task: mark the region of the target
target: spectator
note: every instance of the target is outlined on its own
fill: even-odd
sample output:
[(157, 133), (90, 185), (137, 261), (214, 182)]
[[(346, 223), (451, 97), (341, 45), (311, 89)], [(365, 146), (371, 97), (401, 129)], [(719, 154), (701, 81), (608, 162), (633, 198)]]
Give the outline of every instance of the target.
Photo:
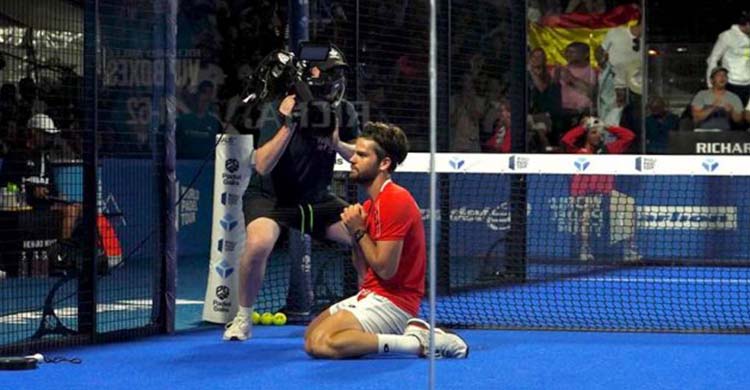
[(717, 67), (711, 71), (710, 75), (712, 86), (710, 89), (700, 91), (693, 99), (691, 105), (692, 114), (696, 125), (696, 129), (707, 130), (731, 130), (731, 122), (739, 122), (743, 120), (741, 99), (735, 94), (727, 90), (726, 87), (728, 80), (727, 73), (727, 69), (722, 67)]
[(564, 128), (569, 128), (580, 122), (583, 117), (589, 115), (594, 104), (592, 98), (595, 92), (597, 79), (597, 72), (590, 66), (589, 55), (589, 46), (581, 42), (573, 42), (566, 47), (564, 55), (568, 63), (567, 66), (556, 68), (554, 80), (560, 85)]
[(530, 105), (529, 113), (533, 115), (547, 114), (551, 122), (550, 132), (549, 137), (552, 144), (557, 145), (562, 132), (561, 122), (562, 106), (562, 101), (560, 85), (553, 81), (547, 67), (546, 54), (542, 48), (536, 48), (531, 51), (529, 61), (528, 70), (529, 82), (528, 80)]
[(511, 120), (510, 105), (507, 100), (503, 99), (495, 103), (485, 120), (491, 128), (491, 133), (489, 138), (482, 143), (482, 152), (507, 153), (511, 152), (511, 131), (510, 122)]
[(562, 10), (561, 5), (559, 0), (529, 0), (528, 3), (529, 10), (528, 13), (529, 20), (533, 22), (537, 22), (541, 17), (545, 16), (558, 15), (562, 14)]
[(601, 45), (595, 49), (595, 56), (600, 69), (598, 80), (597, 107), (597, 115), (608, 125), (619, 125), (625, 98), (624, 90), (617, 91), (615, 87), (615, 75), (614, 70), (608, 59), (608, 53)]
[(176, 132), (177, 138), (177, 148), (179, 157), (200, 158), (204, 158), (212, 150), (215, 143), (215, 137), (222, 127), (220, 122), (209, 110), (213, 103), (214, 89), (214, 84), (206, 79), (199, 86), (196, 106), (194, 112), (183, 115), (177, 120)]
[[(488, 113), (485, 117), (483, 125), (483, 129), (487, 129), (488, 136), (483, 138), (482, 143), (482, 152), (499, 153), (508, 153), (512, 152), (511, 109), (510, 103), (507, 99), (503, 98), (497, 102), (493, 102)], [(526, 152), (539, 153), (547, 152), (557, 149), (550, 146), (548, 139), (551, 125), (548, 115), (527, 115), (527, 139)]]
[(56, 181), (55, 172), (51, 168), (50, 151), (60, 133), (51, 118), (44, 114), (36, 114), (27, 121), (24, 141), (16, 145), (6, 157), (0, 171), (0, 186), (4, 187), (10, 184), (14, 184), (24, 189), (26, 203), (35, 210), (59, 210), (62, 215), (62, 226), (59, 239), (64, 240), (71, 239), (81, 211), (81, 205), (64, 199), (59, 196)]
[(604, 0), (570, 0), (565, 10), (565, 13), (580, 13), (593, 14), (602, 13), (606, 11), (606, 4)]
[(614, 73), (614, 84), (617, 96), (624, 96), (623, 108), (619, 124), (640, 134), (642, 115), (641, 103), (642, 75), (641, 70), (643, 62), (642, 27), (639, 19), (635, 24), (628, 26), (623, 26), (610, 29), (605, 36), (602, 45), (607, 55), (608, 61)]
[[(635, 232), (636, 216), (634, 204), (627, 203), (618, 205), (615, 200), (624, 198), (615, 189), (615, 177), (611, 175), (574, 175), (571, 180), (570, 194), (576, 199), (576, 206), (580, 208), (577, 214), (579, 231), (581, 243), (579, 256), (580, 260), (586, 262), (594, 260), (594, 256), (590, 244), (591, 219), (594, 213), (603, 202), (601, 198), (607, 195), (610, 199), (610, 206), (615, 211), (611, 217), (622, 222), (615, 230), (627, 237), (627, 245), (623, 247), (622, 259), (626, 262), (637, 262), (641, 258), (635, 245)], [(588, 154), (615, 154), (624, 153), (630, 146), (635, 139), (635, 134), (628, 129), (616, 126), (607, 126), (599, 119), (594, 117), (584, 118), (581, 124), (567, 132), (561, 142), (565, 145), (569, 153)], [(605, 144), (605, 131), (615, 136), (616, 140)]]
[(678, 130), (680, 118), (676, 115), (668, 110), (666, 100), (658, 96), (653, 96), (649, 99), (648, 108), (650, 112), (646, 119), (646, 140), (647, 144), (646, 151), (651, 154), (666, 154), (668, 151), (669, 132)]
[(726, 68), (729, 75), (728, 83), (726, 89), (739, 97), (743, 106), (749, 103), (750, 97), (750, 56), (747, 55), (750, 50), (750, 12), (746, 11), (741, 13), (737, 24), (731, 26), (731, 28), (721, 33), (715, 43), (710, 55), (707, 60), (706, 81), (709, 88), (713, 85), (712, 79), (714, 70), (721, 62), (721, 67)]
[(483, 109), (485, 106), (484, 100), (477, 94), (475, 83), (475, 79), (470, 73), (464, 76), (463, 88), (460, 93), (454, 97), (451, 106), (451, 116), (453, 135), (451, 138), (451, 151), (456, 152), (473, 153), (480, 152), (480, 142), (479, 138), (480, 128), (480, 120), (484, 114)]

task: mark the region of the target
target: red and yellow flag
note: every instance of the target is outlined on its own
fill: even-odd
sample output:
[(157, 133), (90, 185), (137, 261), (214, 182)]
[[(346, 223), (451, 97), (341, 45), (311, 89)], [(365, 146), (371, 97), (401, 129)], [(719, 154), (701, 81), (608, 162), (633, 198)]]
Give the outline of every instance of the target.
[(634, 5), (622, 5), (604, 13), (595, 14), (572, 13), (560, 15), (543, 17), (538, 23), (530, 23), (528, 35), (529, 46), (533, 49), (541, 47), (546, 52), (548, 65), (564, 65), (568, 62), (563, 57), (564, 50), (570, 43), (578, 41), (588, 44), (591, 50), (591, 57), (592, 65), (596, 66), (593, 50), (600, 45), (609, 29), (620, 26), (634, 24), (640, 17), (640, 9)]

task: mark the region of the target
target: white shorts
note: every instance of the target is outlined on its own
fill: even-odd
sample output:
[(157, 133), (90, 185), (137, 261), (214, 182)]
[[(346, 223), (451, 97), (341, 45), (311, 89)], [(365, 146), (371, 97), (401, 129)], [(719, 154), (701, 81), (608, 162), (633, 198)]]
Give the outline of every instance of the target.
[(377, 334), (403, 334), (407, 322), (412, 316), (394, 304), (387, 298), (372, 292), (359, 300), (359, 293), (334, 304), (329, 309), (330, 316), (341, 310), (345, 310), (351, 312), (359, 322), (365, 332)]

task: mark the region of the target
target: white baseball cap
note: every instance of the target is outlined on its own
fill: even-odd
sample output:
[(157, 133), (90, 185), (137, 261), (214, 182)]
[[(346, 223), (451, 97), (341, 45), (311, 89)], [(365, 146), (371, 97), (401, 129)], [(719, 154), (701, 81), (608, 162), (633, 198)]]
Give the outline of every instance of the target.
[(584, 122), (584, 127), (587, 131), (592, 129), (605, 130), (606, 126), (604, 122), (600, 119), (592, 116), (593, 117), (588, 117)]
[(42, 130), (46, 133), (51, 134), (56, 134), (60, 132), (56, 127), (52, 119), (48, 116), (44, 114), (35, 114), (28, 120), (27, 125), (27, 129), (37, 129)]

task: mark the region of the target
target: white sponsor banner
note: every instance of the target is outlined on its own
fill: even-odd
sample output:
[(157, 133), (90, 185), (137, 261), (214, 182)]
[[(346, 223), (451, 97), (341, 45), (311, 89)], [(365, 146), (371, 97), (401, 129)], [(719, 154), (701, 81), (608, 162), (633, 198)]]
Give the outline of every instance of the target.
[[(441, 173), (533, 174), (621, 175), (651, 175), (750, 176), (750, 156), (704, 155), (699, 156), (671, 155), (593, 155), (571, 154), (483, 154), (439, 153), (434, 155), (434, 163), (435, 171)], [(397, 168), (397, 172), (429, 172), (431, 157), (429, 153), (409, 153), (404, 163)], [(339, 157), (335, 165), (335, 171), (350, 171), (350, 164)]]
[(237, 275), (240, 257), (244, 248), (245, 234), (244, 217), (242, 207), (242, 196), (249, 183), (253, 161), (253, 139), (251, 135), (225, 135), (217, 135), (217, 145), (215, 157), (212, 228), (208, 279), (203, 310), (203, 320), (215, 323), (227, 323), (237, 312)]
[(556, 226), (557, 231), (575, 234), (579, 234), (581, 215), (584, 211), (588, 211), (589, 229), (592, 235), (601, 236), (605, 221), (605, 212), (609, 217), (609, 229), (611, 242), (618, 242), (630, 237), (635, 233), (634, 229), (643, 230), (697, 230), (706, 231), (729, 230), (737, 230), (738, 210), (736, 206), (696, 206), (674, 205), (636, 205), (634, 198), (614, 190), (607, 209), (602, 196), (579, 197), (566, 196), (562, 197), (551, 197), (547, 200), (548, 206), (552, 211), (552, 219)]
[(737, 230), (737, 207), (729, 206), (638, 206), (638, 225), (640, 229), (679, 230)]

